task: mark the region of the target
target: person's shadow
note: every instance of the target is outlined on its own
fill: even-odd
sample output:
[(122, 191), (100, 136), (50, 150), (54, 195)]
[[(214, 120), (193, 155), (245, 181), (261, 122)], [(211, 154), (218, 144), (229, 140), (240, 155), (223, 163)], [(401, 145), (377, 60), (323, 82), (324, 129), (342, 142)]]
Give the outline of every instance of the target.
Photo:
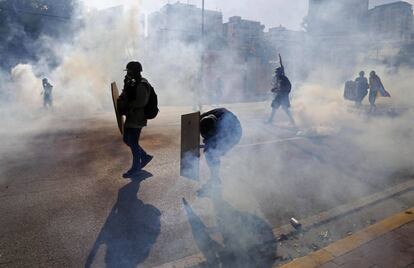
[(272, 267), (276, 259), (277, 241), (271, 227), (262, 219), (252, 214), (239, 211), (223, 200), (220, 193), (215, 193), (210, 196), (216, 213), (217, 223), (217, 231), (221, 234), (222, 240), (222, 244), (212, 239), (210, 230), (204, 224), (198, 215), (196, 215), (185, 199), (183, 199), (184, 207), (187, 213), (188, 219), (192, 229), (193, 236), (198, 247), (206, 259), (205, 267), (238, 267), (242, 268), (259, 267), (261, 268)]
[(105, 259), (106, 267), (113, 267), (134, 268), (148, 257), (151, 249), (160, 233), (160, 219), (161, 213), (157, 208), (149, 204), (145, 204), (137, 198), (137, 194), (142, 181), (152, 176), (150, 173), (144, 173), (140, 176), (133, 179), (130, 183), (119, 190), (117, 201), (106, 221), (86, 261), (85, 268), (90, 268), (101, 245), (106, 245), (106, 252)]

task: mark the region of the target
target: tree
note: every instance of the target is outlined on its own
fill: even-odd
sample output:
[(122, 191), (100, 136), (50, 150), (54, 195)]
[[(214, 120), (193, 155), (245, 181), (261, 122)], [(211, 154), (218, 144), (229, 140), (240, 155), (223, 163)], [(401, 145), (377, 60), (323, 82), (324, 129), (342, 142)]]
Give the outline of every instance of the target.
[(36, 53), (38, 49), (36, 45), (40, 36), (45, 35), (55, 38), (58, 38), (69, 32), (77, 3), (77, 0), (0, 0), (0, 54), (3, 60), (0, 64), (2, 68), (9, 68), (20, 62), (36, 60)]

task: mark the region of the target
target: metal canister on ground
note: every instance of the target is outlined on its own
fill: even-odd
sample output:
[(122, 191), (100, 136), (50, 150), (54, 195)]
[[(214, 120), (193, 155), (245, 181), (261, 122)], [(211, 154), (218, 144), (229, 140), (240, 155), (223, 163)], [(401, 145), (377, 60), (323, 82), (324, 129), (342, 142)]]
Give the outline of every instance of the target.
[(292, 217), (290, 220), (290, 224), (297, 230), (301, 229), (302, 225), (298, 220)]

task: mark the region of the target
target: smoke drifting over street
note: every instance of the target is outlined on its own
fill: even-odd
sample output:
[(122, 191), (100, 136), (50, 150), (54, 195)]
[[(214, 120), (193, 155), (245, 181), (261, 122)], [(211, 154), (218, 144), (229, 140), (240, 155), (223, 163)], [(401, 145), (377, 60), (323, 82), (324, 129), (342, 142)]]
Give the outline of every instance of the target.
[[(114, 80), (122, 90), (125, 65), (132, 60), (139, 60), (143, 66), (143, 76), (151, 82), (158, 94), (162, 114), (174, 124), (179, 120), (178, 112), (165, 115), (162, 111), (174, 109), (189, 112), (198, 105), (236, 107), (244, 103), (248, 108), (238, 115), (243, 126), (243, 136), (241, 144), (224, 157), (221, 173), (223, 193), (213, 197), (211, 206), (218, 215), (218, 228), (224, 242), (220, 244), (210, 238), (208, 228), (202, 221), (204, 204), (201, 200), (194, 209), (188, 203), (184, 207), (198, 247), (206, 256), (210, 264), (233, 258), (249, 267), (260, 262), (265, 267), (271, 267), (276, 249), (276, 238), (271, 234), (272, 223), (262, 204), (250, 202), (252, 196), (259, 195), (258, 189), (266, 189), (265, 195), (275, 195), (278, 202), (293, 196), (299, 196), (303, 206), (296, 208), (295, 213), (307, 215), (307, 205), (311, 206), (314, 198), (306, 195), (306, 183), (321, 199), (322, 207), (327, 208), (342, 201), (334, 194), (341, 191), (356, 195), (375, 192), (375, 184), (370, 184), (364, 189), (353, 189), (353, 184), (345, 181), (350, 178), (373, 178), (384, 183), (398, 173), (408, 176), (414, 175), (414, 82), (412, 66), (389, 57), (375, 57), (370, 42), (373, 37), (358, 28), (331, 42), (325, 40), (326, 36), (314, 34), (302, 23), (307, 15), (308, 1), (297, 1), (293, 4), (287, 1), (211, 1), (207, 7), (214, 10), (216, 6), (224, 12), (225, 23), (230, 16), (239, 15), (247, 18), (286, 25), (305, 37), (302, 44), (275, 48), (267, 44), (245, 49), (252, 57), (242, 57), (234, 47), (224, 45), (228, 39), (201, 38), (201, 25), (196, 34), (175, 39), (178, 30), (173, 27), (178, 23), (171, 20), (167, 28), (162, 28), (155, 34), (148, 32), (150, 17), (141, 14), (159, 7), (165, 1), (132, 1), (122, 1), (127, 6), (97, 11), (78, 5), (74, 16), (72, 38), (55, 38), (43, 35), (36, 40), (36, 60), (25, 60), (9, 69), (0, 69), (0, 113), (7, 127), (0, 129), (0, 137), (14, 142), (0, 145), (0, 160), (10, 157), (11, 152), (25, 152), (26, 144), (42, 132), (55, 132), (64, 124), (63, 131), (71, 130), (71, 123), (93, 118), (113, 119), (110, 83)], [(354, 80), (360, 70), (377, 72), (393, 98), (379, 98), (377, 114), (370, 114), (367, 97), (361, 109), (343, 98), (344, 81)], [(293, 87), (291, 96), (292, 112), (298, 127), (287, 126), (287, 119), (281, 111), (277, 112), (275, 126), (264, 124), (270, 112), (272, 74), (279, 63), (276, 57), (278, 53), (282, 54), (287, 74), (292, 80)], [(287, 133), (285, 139), (303, 139), (312, 146), (321, 145), (323, 150), (307, 151), (299, 146), (294, 147), (304, 158), (296, 159), (294, 153), (286, 155), (285, 144), (279, 147), (255, 146), (273, 140), (282, 132)], [(49, 110), (42, 109), (42, 80), (46, 76), (53, 86), (54, 108)], [(276, 201), (273, 208), (278, 219), (294, 213), (281, 208)], [(202, 156), (202, 182), (206, 181), (209, 175)], [(336, 14), (344, 7), (333, 3), (327, 11)], [(86, 6), (103, 7), (96, 1), (83, 1)], [(332, 29), (321, 26), (318, 33), (333, 33)], [(162, 229), (157, 224), (157, 232), (151, 239), (151, 247)], [(252, 44), (266, 39), (262, 36), (248, 39)], [(252, 256), (242, 256), (253, 249), (257, 259)], [(17, 143), (13, 134), (23, 135)], [(117, 155), (118, 148), (112, 150), (106, 153)], [(292, 183), (298, 176), (302, 185)], [(221, 94), (216, 92), (221, 79)], [(134, 184), (133, 196), (140, 187)], [(69, 122), (55, 126), (54, 121)], [(1, 177), (0, 184), (11, 180)], [(266, 25), (266, 30), (279, 25)], [(339, 190), (336, 182), (343, 179)], [(161, 225), (166, 221), (161, 213)], [(148, 258), (150, 247), (143, 258)], [(187, 218), (178, 221), (187, 223)], [(267, 57), (255, 56), (261, 53)], [(218, 251), (211, 250), (210, 244)]]

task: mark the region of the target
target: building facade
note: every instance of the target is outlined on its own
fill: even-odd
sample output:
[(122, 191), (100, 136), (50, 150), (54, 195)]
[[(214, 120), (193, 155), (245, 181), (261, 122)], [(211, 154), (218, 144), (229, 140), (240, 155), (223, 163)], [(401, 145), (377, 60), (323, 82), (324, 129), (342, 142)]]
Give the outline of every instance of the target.
[(397, 56), (404, 47), (410, 47), (406, 44), (414, 41), (413, 28), (413, 12), (411, 4), (403, 1), (396, 1), (392, 3), (379, 5), (370, 9), (368, 0), (309, 0), (309, 11), (307, 16), (304, 21), (304, 26), (307, 32), (309, 52), (310, 58), (315, 59), (322, 63), (334, 64), (335, 66), (346, 65), (352, 66), (362, 61), (387, 62), (385, 63), (394, 62), (393, 58)]
[[(202, 10), (194, 5), (177, 2), (173, 4), (167, 4), (160, 9), (160, 10), (149, 15), (148, 22), (148, 37), (157, 39), (161, 42), (179, 41), (186, 43), (193, 43), (200, 42), (202, 37)], [(223, 17), (222, 13), (217, 11), (205, 10), (204, 27), (205, 40), (212, 40), (216, 41), (223, 38)]]
[(266, 42), (271, 49), (269, 54), (273, 68), (280, 66), (279, 65), (278, 57), (279, 53), (284, 59), (284, 63), (287, 68), (289, 75), (295, 77), (300, 77), (303, 70), (301, 70), (304, 65), (302, 61), (304, 59), (305, 53), (304, 47), (306, 43), (306, 32), (302, 31), (297, 31), (289, 30), (281, 25), (278, 27), (270, 28), (265, 34), (265, 38)]
[(406, 42), (412, 40), (413, 24), (413, 12), (412, 5), (406, 2), (399, 1), (393, 3), (377, 6), (370, 10), (368, 18), (369, 32), (370, 37), (374, 40), (382, 40), (398, 42)]
[(369, 0), (309, 0), (309, 11), (307, 16), (305, 19), (305, 27), (308, 32), (314, 34), (330, 35), (334, 34), (341, 35), (363, 30), (365, 29), (365, 24), (369, 6)]
[(228, 22), (224, 23), (224, 34), (225, 40), (229, 47), (241, 50), (246, 54), (254, 54), (260, 47), (264, 39), (264, 28), (266, 27), (257, 21), (245, 20), (238, 16), (233, 16), (235, 17), (230, 17)]
[(242, 67), (238, 75), (239, 79), (238, 78), (239, 83), (236, 86), (242, 89), (242, 93), (243, 99), (252, 100), (260, 98), (269, 87), (268, 82), (272, 79), (269, 75), (269, 49), (265, 41), (264, 31), (265, 27), (264, 25), (257, 21), (247, 20), (243, 19), (239, 16), (229, 17), (229, 21), (223, 25), (225, 43), (228, 49), (237, 53), (236, 59), (236, 63)]

